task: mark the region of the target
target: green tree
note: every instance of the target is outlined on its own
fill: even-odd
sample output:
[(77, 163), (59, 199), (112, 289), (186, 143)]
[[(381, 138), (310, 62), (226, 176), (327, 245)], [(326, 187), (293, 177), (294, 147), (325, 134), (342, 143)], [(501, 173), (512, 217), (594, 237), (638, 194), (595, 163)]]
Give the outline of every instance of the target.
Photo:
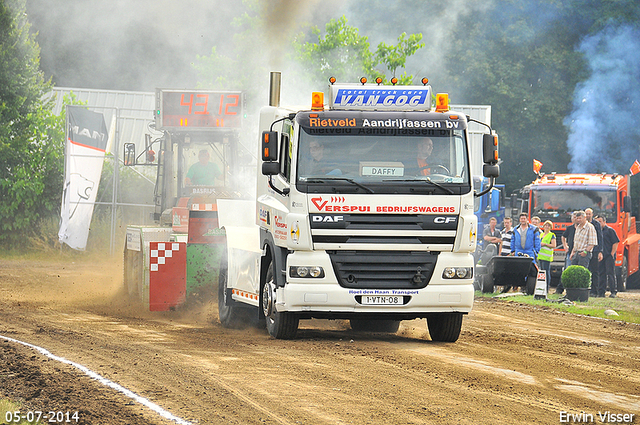
[(62, 181), (64, 129), (64, 118), (53, 116), (51, 104), (43, 100), (51, 88), (50, 82), (46, 81), (39, 67), (39, 48), (35, 40), (35, 35), (29, 33), (30, 25), (25, 14), (25, 0), (5, 0), (0, 3), (0, 215), (0, 244), (6, 246), (18, 246), (33, 230), (40, 219), (50, 216), (59, 210)]
[[(294, 40), (294, 45), (297, 61), (312, 80), (326, 80), (333, 75), (340, 81), (353, 82), (364, 76), (372, 80), (381, 76), (384, 82), (388, 82), (387, 75), (399, 78), (399, 84), (408, 84), (412, 82), (413, 76), (404, 73), (400, 76), (396, 75), (398, 69), (405, 66), (407, 57), (412, 55), (425, 44), (421, 42), (423, 34), (413, 34), (407, 37), (406, 33), (402, 33), (398, 38), (398, 45), (388, 45), (383, 42), (379, 43), (375, 52), (371, 51), (368, 36), (361, 36), (358, 29), (348, 24), (346, 16), (342, 16), (338, 19), (332, 19), (325, 25), (325, 35), (316, 27), (312, 27), (312, 36), (317, 37), (317, 42), (305, 41), (306, 37), (304, 33), (299, 34)], [(386, 70), (379, 70), (379, 65), (384, 65)]]

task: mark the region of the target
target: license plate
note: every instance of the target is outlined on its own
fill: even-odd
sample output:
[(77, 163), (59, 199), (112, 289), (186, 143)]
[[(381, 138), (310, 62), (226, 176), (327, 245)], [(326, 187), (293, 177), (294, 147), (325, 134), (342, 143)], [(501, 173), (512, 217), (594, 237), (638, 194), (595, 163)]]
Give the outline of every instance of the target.
[(371, 296), (363, 295), (361, 299), (361, 304), (366, 305), (403, 305), (403, 296)]

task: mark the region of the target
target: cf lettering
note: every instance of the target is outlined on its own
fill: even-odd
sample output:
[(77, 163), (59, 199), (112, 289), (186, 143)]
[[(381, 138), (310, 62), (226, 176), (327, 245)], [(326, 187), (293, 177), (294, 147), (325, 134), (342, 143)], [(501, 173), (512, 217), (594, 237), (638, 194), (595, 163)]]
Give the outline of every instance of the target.
[(435, 217), (434, 219), (434, 223), (440, 224), (444, 224), (452, 222), (455, 222), (456, 218), (454, 217)]

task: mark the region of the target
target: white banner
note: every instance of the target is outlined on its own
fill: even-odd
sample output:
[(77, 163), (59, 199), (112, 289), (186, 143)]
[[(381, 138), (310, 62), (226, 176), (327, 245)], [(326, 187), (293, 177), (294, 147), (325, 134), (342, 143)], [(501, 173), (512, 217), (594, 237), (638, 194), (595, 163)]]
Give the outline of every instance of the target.
[(67, 106), (67, 137), (65, 153), (65, 182), (63, 187), (59, 241), (76, 250), (85, 250), (103, 164), (108, 137), (107, 129), (103, 114), (89, 111), (83, 107), (73, 106)]

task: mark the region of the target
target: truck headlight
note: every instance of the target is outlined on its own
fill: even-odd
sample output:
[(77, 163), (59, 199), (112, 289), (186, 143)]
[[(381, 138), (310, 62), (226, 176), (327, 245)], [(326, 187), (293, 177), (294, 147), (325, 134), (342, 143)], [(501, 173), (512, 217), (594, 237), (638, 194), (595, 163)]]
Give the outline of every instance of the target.
[(290, 266), (289, 273), (290, 277), (295, 278), (321, 278), (325, 277), (325, 274), (323, 268), (319, 266)]
[(311, 277), (318, 278), (322, 276), (323, 274), (324, 273), (322, 268), (318, 266), (314, 266), (309, 268), (309, 273)]
[(469, 267), (446, 267), (443, 272), (442, 278), (447, 279), (467, 279), (473, 277), (473, 268)]

